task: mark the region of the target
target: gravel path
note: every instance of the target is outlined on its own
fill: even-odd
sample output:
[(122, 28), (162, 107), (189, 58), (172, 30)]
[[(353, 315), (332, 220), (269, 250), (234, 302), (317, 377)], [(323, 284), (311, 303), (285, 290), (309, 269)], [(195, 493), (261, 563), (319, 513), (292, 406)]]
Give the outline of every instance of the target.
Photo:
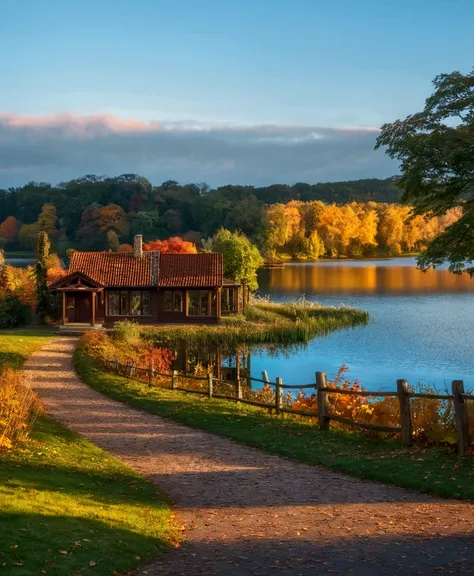
[(204, 575), (245, 576), (345, 574), (354, 575), (409, 575), (474, 574), (474, 505), (429, 497), (395, 488), (355, 479), (267, 454), (126, 406), (94, 391), (80, 381), (73, 370), (72, 355), (77, 339), (62, 337), (31, 357), (24, 367), (33, 385), (39, 392), (48, 413), (137, 470), (168, 491), (178, 508), (178, 519), (185, 527), (186, 542), (139, 572), (154, 576)]

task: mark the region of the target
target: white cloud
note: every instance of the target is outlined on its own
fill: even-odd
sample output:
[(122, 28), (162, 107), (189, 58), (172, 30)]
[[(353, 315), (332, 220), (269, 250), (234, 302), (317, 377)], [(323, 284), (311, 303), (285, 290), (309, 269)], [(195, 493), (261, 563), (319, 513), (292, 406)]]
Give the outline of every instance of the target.
[(373, 148), (378, 130), (374, 128), (352, 127), (341, 129), (314, 126), (230, 125), (202, 124), (190, 121), (158, 122), (147, 123), (137, 120), (123, 120), (111, 115), (80, 116), (66, 113), (40, 117), (28, 117), (0, 113), (0, 188), (25, 183), (30, 180), (56, 182), (92, 173), (111, 176), (123, 173), (138, 173), (157, 183), (170, 178), (183, 182), (200, 181), (204, 180), (213, 186), (228, 183), (262, 185), (303, 181), (311, 183), (372, 177), (387, 177), (397, 172), (397, 166), (380, 151), (375, 152)]

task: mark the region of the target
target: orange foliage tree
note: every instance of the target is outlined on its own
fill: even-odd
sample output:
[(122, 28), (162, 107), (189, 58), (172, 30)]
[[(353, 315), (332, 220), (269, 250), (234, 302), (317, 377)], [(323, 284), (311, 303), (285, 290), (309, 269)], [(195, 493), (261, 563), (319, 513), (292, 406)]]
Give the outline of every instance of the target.
[(196, 246), (191, 242), (186, 241), (179, 237), (175, 236), (176, 237), (171, 237), (166, 240), (156, 240), (143, 244), (143, 249), (146, 251), (159, 251), (163, 253), (180, 254), (178, 253), (196, 254), (197, 252)]
[(18, 233), (19, 227), (19, 223), (14, 216), (8, 216), (0, 225), (0, 238), (5, 239), (7, 243), (12, 243), (16, 241)]

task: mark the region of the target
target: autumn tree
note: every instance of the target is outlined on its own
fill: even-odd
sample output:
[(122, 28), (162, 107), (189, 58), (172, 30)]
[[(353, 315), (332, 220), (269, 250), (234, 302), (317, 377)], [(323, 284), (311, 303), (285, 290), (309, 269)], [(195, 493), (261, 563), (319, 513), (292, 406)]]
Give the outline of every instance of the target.
[(416, 214), (425, 214), (429, 216), (443, 216), (451, 209), (458, 207), (462, 209), (461, 217), (428, 243), (428, 247), (418, 259), (419, 265), (424, 269), (438, 266), (447, 260), (451, 272), (460, 273), (465, 269), (474, 276), (474, 166), (474, 69), (466, 75), (457, 72), (439, 75), (433, 80), (434, 92), (426, 101), (423, 111), (408, 116), (406, 119), (383, 125), (375, 148), (385, 147), (386, 154), (400, 162), (401, 176), (398, 184), (404, 190), (402, 200), (412, 205)]
[(158, 251), (162, 253), (168, 253), (177, 254), (181, 253), (196, 254), (197, 250), (195, 244), (191, 242), (183, 240), (182, 238), (175, 236), (176, 237), (171, 237), (165, 240), (158, 240), (152, 241), (143, 245), (143, 249), (146, 251)]
[(55, 312), (55, 302), (54, 298), (48, 289), (47, 267), (48, 263), (50, 244), (48, 236), (46, 232), (42, 231), (38, 233), (37, 256), (37, 263), (35, 268), (36, 288), (37, 304), (36, 311), (41, 322), (44, 323), (53, 317)]
[(0, 238), (5, 239), (6, 243), (14, 243), (17, 239), (18, 232), (19, 228), (19, 224), (17, 220), (14, 216), (8, 216), (0, 225)]

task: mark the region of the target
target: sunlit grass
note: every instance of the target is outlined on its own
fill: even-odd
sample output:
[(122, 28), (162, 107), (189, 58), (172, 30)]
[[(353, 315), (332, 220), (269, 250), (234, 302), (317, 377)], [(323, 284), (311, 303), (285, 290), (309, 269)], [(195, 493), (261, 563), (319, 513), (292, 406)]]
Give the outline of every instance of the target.
[(28, 328), (5, 330), (0, 330), (0, 366), (6, 364), (14, 368), (19, 368), (30, 355), (54, 338), (53, 327), (28, 327)]
[(446, 497), (474, 499), (474, 458), (459, 458), (451, 448), (402, 448), (397, 441), (370, 440), (359, 433), (351, 433), (339, 430), (320, 432), (314, 419), (285, 416), (272, 416), (265, 410), (220, 399), (211, 399), (193, 394), (154, 387), (104, 372), (80, 350), (76, 354), (76, 366), (83, 380), (94, 388), (111, 397), (147, 411), (167, 417), (192, 427), (201, 429), (230, 438), (260, 449), (314, 465), (320, 465), (358, 477), (375, 480)]

